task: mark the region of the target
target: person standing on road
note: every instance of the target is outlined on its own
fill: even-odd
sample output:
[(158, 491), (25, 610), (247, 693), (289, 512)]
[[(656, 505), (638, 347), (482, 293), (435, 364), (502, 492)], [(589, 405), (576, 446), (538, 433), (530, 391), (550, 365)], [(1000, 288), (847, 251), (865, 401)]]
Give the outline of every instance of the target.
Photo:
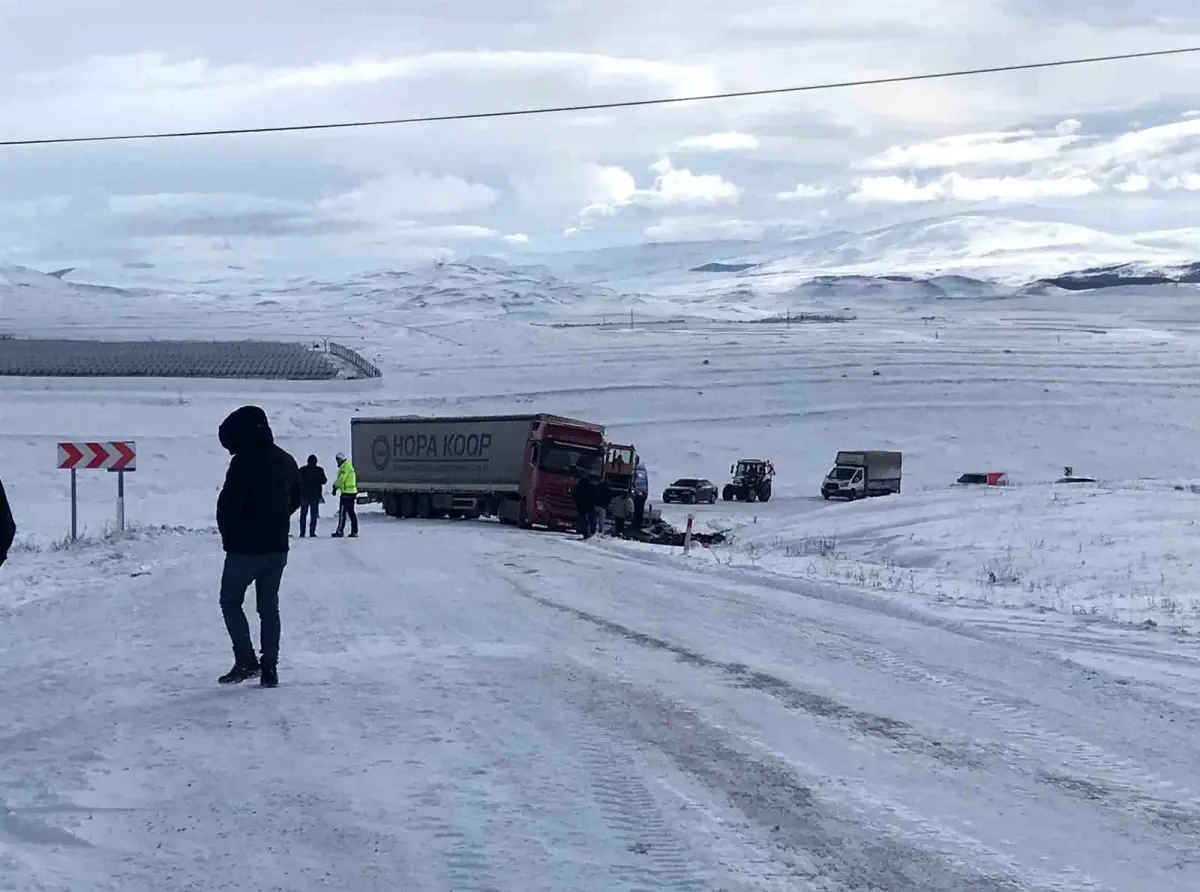
[(633, 496), (626, 492), (617, 496), (614, 500), (614, 534), (618, 537), (624, 537), (627, 529), (627, 524), (631, 523), (635, 509)]
[[(250, 404), (234, 411), (219, 425), (219, 443), (232, 455), (217, 505), (217, 522), (225, 554), (220, 591), (220, 604), (235, 656), (234, 667), (218, 680), (223, 684), (234, 684), (259, 676), (262, 687), (278, 686), (277, 665), (280, 638), (279, 589), (288, 558), (290, 519), (301, 503), (301, 479), (295, 459), (276, 444), (264, 410)], [(256, 657), (243, 605), (249, 584), (255, 584), (256, 608), (260, 619), (261, 661)]]
[(0, 481), (0, 566), (6, 563), (9, 552), (14, 542), (17, 528), (2, 481)]
[(339, 452), (336, 456), (338, 471), (332, 491), (335, 495), (339, 495), (339, 522), (333, 537), (343, 537), (347, 518), (351, 525), (350, 539), (358, 536), (358, 521), (356, 513), (357, 489), (356, 473), (353, 466), (344, 453)]
[(308, 536), (315, 537), (319, 513), (319, 506), (324, 500), (324, 488), (328, 481), (326, 474), (318, 464), (316, 455), (309, 455), (305, 466), (299, 470), (301, 481), (300, 528), (299, 537), (304, 538), (306, 534), (306, 526)]
[(583, 475), (574, 485), (571, 493), (578, 515), (578, 528), (583, 540), (588, 540), (595, 532), (594, 485), (589, 477)]
[(648, 500), (649, 490), (648, 472), (643, 463), (639, 454), (635, 469), (634, 506), (632, 520), (635, 529), (642, 530), (644, 523), (645, 506)]
[(607, 519), (613, 498), (611, 486), (604, 479), (594, 481), (592, 490), (594, 514), (594, 531), (596, 535), (605, 536), (607, 531)]

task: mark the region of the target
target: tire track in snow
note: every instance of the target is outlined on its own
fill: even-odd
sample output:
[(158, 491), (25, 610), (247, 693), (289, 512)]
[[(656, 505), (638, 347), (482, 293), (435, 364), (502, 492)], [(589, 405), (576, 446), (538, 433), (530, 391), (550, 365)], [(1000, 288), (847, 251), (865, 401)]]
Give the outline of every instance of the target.
[[(1133, 759), (1119, 756), (1100, 746), (1070, 734), (1040, 726), (1045, 718), (1036, 707), (1018, 698), (995, 694), (979, 685), (939, 673), (885, 651), (864, 647), (859, 651), (871, 664), (884, 667), (891, 674), (953, 693), (970, 705), (971, 719), (983, 720), (999, 731), (1005, 741), (1016, 740), (1024, 749), (1002, 744), (990, 745), (992, 752), (1014, 766), (1025, 762), (1023, 770), (1040, 782), (1079, 798), (1138, 814), (1160, 829), (1190, 834), (1200, 833), (1200, 798), (1193, 789), (1159, 775)], [(1033, 757), (1036, 751), (1061, 765), (1062, 771), (1047, 771), (1043, 766), (1046, 760)]]
[(762, 692), (791, 708), (841, 725), (862, 736), (876, 738), (901, 749), (955, 767), (980, 767), (983, 753), (970, 746), (953, 746), (926, 736), (906, 722), (857, 710), (820, 693), (805, 689), (777, 677), (742, 664), (707, 657), (694, 650), (536, 594), (511, 578), (510, 583), (520, 595), (546, 607), (571, 616), (639, 646), (673, 654), (680, 662), (702, 669), (717, 670), (732, 687)]
[[(1136, 760), (1117, 755), (1100, 746), (1063, 732), (1043, 727), (1046, 719), (1045, 711), (1028, 701), (996, 693), (964, 679), (955, 679), (878, 648), (872, 648), (861, 639), (844, 637), (843, 648), (821, 650), (836, 660), (847, 660), (871, 669), (883, 668), (891, 675), (954, 694), (969, 704), (972, 719), (981, 719), (999, 731), (1004, 741), (1017, 741), (1024, 749), (1002, 743), (977, 744), (972, 750), (978, 755), (999, 759), (1040, 784), (1054, 788), (1066, 794), (1146, 821), (1156, 829), (1183, 834), (1200, 834), (1200, 796), (1192, 789), (1155, 773)], [(730, 593), (730, 601), (758, 612), (773, 609), (767, 602), (754, 603)], [(1035, 756), (1040, 751), (1060, 766), (1060, 770), (1046, 770), (1045, 761)], [(660, 563), (634, 556), (630, 559), (662, 569)], [(990, 638), (964, 630), (969, 637)], [(723, 664), (731, 668), (745, 668), (738, 664)], [(945, 625), (946, 631), (959, 632)], [(568, 565), (575, 562), (561, 558)]]
[(711, 879), (699, 874), (692, 855), (663, 814), (656, 798), (633, 771), (639, 762), (636, 755), (622, 750), (616, 738), (601, 726), (582, 728), (572, 723), (569, 729), (596, 802), (600, 807), (606, 821), (636, 860), (631, 863), (613, 866), (630, 885), (630, 890), (677, 890), (681, 892), (704, 892), (710, 888)]
[(698, 715), (647, 690), (588, 673), (584, 669), (563, 673), (559, 682), (568, 696), (604, 727), (659, 750), (679, 768), (728, 801), (752, 821), (769, 832), (776, 847), (800, 856), (793, 889), (875, 889), (897, 892), (1071, 892), (1096, 886), (1022, 881), (1009, 877), (985, 874), (950, 857), (913, 847), (847, 821), (820, 802), (814, 792), (802, 783), (790, 765), (779, 757), (747, 752), (740, 741), (710, 725)]

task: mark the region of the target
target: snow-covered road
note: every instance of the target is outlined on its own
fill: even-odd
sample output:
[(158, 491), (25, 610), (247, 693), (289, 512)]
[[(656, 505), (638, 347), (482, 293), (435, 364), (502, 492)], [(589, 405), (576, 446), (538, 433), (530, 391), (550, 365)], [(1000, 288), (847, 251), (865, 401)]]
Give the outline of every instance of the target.
[(7, 710), (0, 742), (0, 888), (24, 890), (304, 889), (405, 890), (886, 890), (892, 892), (1059, 890), (1194, 890), (1200, 871), (1200, 798), (1194, 761), (1200, 710), (1036, 650), (942, 621), (877, 612), (796, 580), (791, 590), (746, 572), (733, 578), (705, 564), (483, 523), (397, 522), (367, 511), (361, 540), (295, 541), (285, 582), (281, 689), (216, 686), (230, 659), (216, 602), (220, 549), (212, 532), (163, 531), (85, 548), (68, 563), (50, 551), (6, 567), (0, 646)]

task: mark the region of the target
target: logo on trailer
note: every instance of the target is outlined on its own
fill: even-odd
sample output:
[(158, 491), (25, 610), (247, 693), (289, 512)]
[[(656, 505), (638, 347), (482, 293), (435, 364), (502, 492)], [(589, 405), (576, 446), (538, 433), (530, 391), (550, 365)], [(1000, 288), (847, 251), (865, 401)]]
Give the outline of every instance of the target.
[(382, 471), (386, 470), (390, 459), (391, 447), (388, 437), (380, 435), (374, 438), (371, 448), (371, 456), (374, 466), (378, 471)]

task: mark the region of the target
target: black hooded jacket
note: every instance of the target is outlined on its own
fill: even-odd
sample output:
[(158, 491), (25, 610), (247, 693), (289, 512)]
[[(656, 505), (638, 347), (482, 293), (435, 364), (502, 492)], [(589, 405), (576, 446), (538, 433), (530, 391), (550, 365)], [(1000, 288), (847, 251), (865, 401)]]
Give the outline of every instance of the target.
[(301, 490), (299, 470), (292, 456), (276, 445), (264, 411), (256, 406), (243, 406), (229, 415), (219, 427), (219, 441), (232, 456), (217, 506), (217, 521), (224, 549), (227, 553), (246, 554), (280, 553), (289, 551), (290, 518), (300, 506)]
[(309, 456), (307, 464), (300, 468), (301, 486), (301, 498), (307, 502), (319, 502), (323, 501), (324, 488), (328, 482), (325, 472), (318, 464), (315, 456)]
[(16, 526), (6, 494), (2, 483), (0, 483), (0, 565), (6, 562), (7, 556), (15, 538)]

